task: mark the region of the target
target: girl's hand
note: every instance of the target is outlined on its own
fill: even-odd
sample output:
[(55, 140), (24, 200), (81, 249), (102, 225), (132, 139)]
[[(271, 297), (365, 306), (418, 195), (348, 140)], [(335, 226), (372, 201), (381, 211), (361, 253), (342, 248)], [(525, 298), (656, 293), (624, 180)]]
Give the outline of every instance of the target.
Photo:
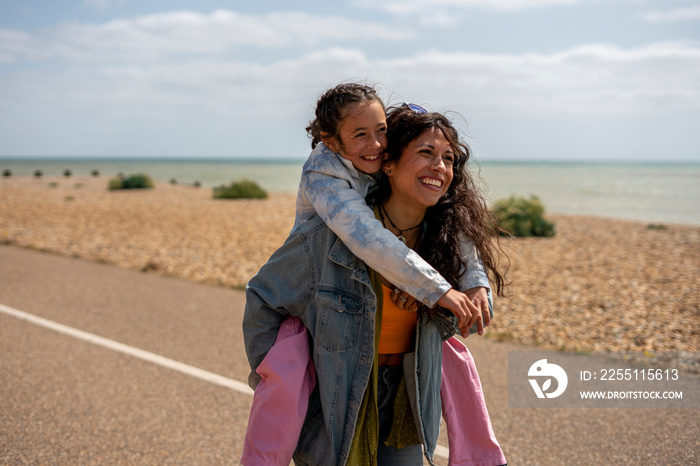
[[(483, 287), (475, 287), (464, 292), (464, 293), (451, 289), (438, 301), (438, 305), (450, 311), (457, 317), (460, 334), (466, 339), (469, 335), (469, 328), (477, 323), (477, 331), (479, 335), (483, 335), (483, 328), (490, 325), (490, 316), (488, 302), (487, 288)], [(390, 296), (392, 300), (398, 308), (411, 312), (416, 312), (419, 306), (419, 302), (411, 296), (395, 287)]]
[(451, 288), (447, 293), (441, 297), (437, 304), (451, 311), (458, 318), (458, 327), (463, 338), (469, 337), (469, 328), (476, 324), (479, 335), (483, 335), (483, 318), (479, 308), (473, 303), (468, 295)]

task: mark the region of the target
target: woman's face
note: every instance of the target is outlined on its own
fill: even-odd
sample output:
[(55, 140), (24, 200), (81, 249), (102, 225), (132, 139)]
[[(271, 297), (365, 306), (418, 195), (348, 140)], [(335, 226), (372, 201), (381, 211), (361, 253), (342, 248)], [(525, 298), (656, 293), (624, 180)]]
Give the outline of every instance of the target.
[(385, 163), (385, 169), (390, 171), (389, 181), (391, 186), (392, 197), (397, 196), (401, 199), (427, 207), (434, 206), (446, 192), (453, 178), (453, 163), (455, 159), (454, 150), (439, 128), (431, 128), (410, 142), (404, 149), (399, 160)]

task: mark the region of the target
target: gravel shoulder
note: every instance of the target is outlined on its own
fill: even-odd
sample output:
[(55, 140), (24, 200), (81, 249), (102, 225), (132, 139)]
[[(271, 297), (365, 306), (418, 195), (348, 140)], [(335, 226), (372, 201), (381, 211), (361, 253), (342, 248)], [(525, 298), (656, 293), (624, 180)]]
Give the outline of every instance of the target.
[[(666, 225), (657, 230), (641, 222), (584, 216), (548, 215), (556, 223), (557, 233), (554, 238), (503, 239), (503, 245), (510, 261), (508, 296), (496, 301), (496, 317), (489, 332), (491, 338), (555, 349), (571, 350), (700, 351), (700, 226)], [(159, 184), (152, 190), (108, 192), (106, 177), (85, 177), (5, 178), (0, 181), (0, 243), (9, 244), (212, 284), (241, 289), (277, 247), (283, 243), (294, 222), (294, 195), (273, 193), (267, 200), (213, 200), (209, 189)]]

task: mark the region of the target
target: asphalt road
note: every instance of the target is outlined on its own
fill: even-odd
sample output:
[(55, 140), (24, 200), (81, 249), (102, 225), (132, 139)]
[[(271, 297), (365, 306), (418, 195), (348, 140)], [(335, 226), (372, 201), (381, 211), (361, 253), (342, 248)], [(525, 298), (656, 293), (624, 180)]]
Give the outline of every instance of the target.
[[(217, 384), (186, 371), (179, 371), (0, 311), (0, 464), (238, 464), (251, 400), (247, 391)], [(245, 384), (248, 372), (240, 330), (245, 295), (240, 291), (204, 285), (150, 273), (144, 273), (8, 246), (0, 246), (0, 304), (56, 323), (113, 341)], [(533, 349), (471, 336), (467, 341), (480, 373), (495, 432), (511, 465), (674, 464), (698, 464), (700, 431), (698, 409), (508, 409), (507, 386), (508, 351)]]

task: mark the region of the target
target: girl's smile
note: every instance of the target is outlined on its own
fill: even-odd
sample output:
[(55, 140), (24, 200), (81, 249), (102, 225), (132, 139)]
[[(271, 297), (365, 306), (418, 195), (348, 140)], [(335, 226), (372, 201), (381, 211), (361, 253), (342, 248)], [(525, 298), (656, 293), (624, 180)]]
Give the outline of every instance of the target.
[(365, 173), (374, 174), (381, 168), (382, 156), (387, 144), (386, 129), (386, 118), (384, 109), (380, 103), (374, 100), (368, 103), (361, 103), (349, 105), (345, 116), (339, 126), (337, 137), (327, 137), (323, 139), (324, 144), (332, 150), (351, 162), (356, 169)]

